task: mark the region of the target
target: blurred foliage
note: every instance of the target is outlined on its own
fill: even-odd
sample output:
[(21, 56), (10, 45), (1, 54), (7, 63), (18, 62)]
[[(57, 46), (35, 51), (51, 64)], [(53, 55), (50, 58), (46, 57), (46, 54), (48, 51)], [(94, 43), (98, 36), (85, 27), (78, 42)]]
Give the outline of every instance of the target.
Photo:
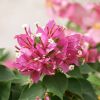
[(9, 52), (7, 52), (4, 48), (0, 48), (0, 62), (4, 61), (5, 60), (9, 57)]

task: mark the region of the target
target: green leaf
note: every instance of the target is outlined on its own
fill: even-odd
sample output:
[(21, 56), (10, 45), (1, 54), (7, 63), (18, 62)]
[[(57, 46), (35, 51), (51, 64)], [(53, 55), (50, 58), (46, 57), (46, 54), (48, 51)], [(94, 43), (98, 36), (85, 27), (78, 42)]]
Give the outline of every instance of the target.
[(0, 60), (1, 62), (5, 60), (9, 55), (9, 52), (5, 51), (5, 49), (4, 48), (0, 48)]
[(28, 84), (24, 90), (23, 90), (19, 99), (20, 100), (35, 100), (35, 99), (38, 95), (41, 99), (42, 97), (43, 96), (45, 92), (45, 88), (43, 86), (41, 82), (40, 82), (36, 84), (33, 84), (30, 88)]
[(11, 82), (0, 82), (0, 100), (9, 100), (10, 90), (11, 86)]
[[(97, 97), (94, 91), (94, 89), (93, 89), (91, 84), (85, 79), (81, 79), (69, 78), (68, 85), (68, 91), (69, 91), (73, 94), (75, 94), (79, 96), (81, 99), (82, 100), (97, 100)], [(74, 100), (73, 98), (72, 100)], [(74, 96), (75, 95), (73, 95), (73, 96)], [(86, 96), (87, 96), (87, 97), (86, 98)], [(75, 100), (76, 100), (76, 99), (75, 98)], [(80, 100), (80, 99), (79, 98), (79, 100)]]
[(91, 72), (94, 72), (94, 69), (89, 66), (88, 64), (83, 64), (85, 65), (82, 65), (78, 68), (80, 68), (80, 72), (83, 74), (87, 74)]
[(89, 82), (90, 81), (88, 81), (84, 79), (80, 79), (79, 82), (80, 80), (81, 89), (83, 94), (84, 100), (97, 100), (97, 97), (92, 86)]
[(95, 71), (100, 72), (100, 62), (95, 62), (97, 63), (89, 63), (90, 67), (94, 69)]
[(71, 76), (71, 77), (78, 78), (83, 78), (83, 77), (80, 71), (79, 67), (75, 67), (74, 70), (68, 72), (67, 74)]
[(1, 56), (4, 51), (4, 48), (0, 48), (0, 54)]
[(12, 82), (13, 83), (17, 84), (15, 83), (22, 85), (20, 86), (26, 85), (30, 83), (30, 77), (29, 76), (25, 76), (19, 73), (18, 73), (14, 76), (16, 76), (16, 80), (15, 78)]
[(100, 88), (96, 89), (96, 93), (99, 97), (100, 95), (100, 89), (98, 89)]
[(63, 98), (63, 94), (64, 94), (68, 87), (68, 79), (67, 78), (64, 74), (60, 73), (55, 74), (57, 75), (51, 76), (45, 76), (43, 80), (44, 84), (46, 87), (48, 92), (50, 92), (54, 94), (55, 95), (56, 95), (62, 99)]
[(24, 86), (20, 86), (19, 84), (12, 84), (11, 87), (11, 91), (10, 95), (9, 100), (18, 100), (22, 91), (24, 88)]
[(2, 65), (0, 65), (0, 81), (3, 81), (1, 82), (5, 81), (9, 81), (15, 79), (15, 76), (13, 72), (4, 66)]
[(56, 96), (52, 96), (51, 99), (52, 100), (62, 100), (60, 98)]
[(89, 93), (83, 93), (84, 100), (98, 100), (96, 99)]
[(69, 78), (68, 81), (68, 91), (70, 91), (72, 93), (76, 94), (82, 98), (83, 100), (81, 87), (79, 80), (74, 78)]
[(88, 79), (91, 83), (95, 85), (100, 86), (100, 78), (93, 74), (91, 74), (88, 78)]

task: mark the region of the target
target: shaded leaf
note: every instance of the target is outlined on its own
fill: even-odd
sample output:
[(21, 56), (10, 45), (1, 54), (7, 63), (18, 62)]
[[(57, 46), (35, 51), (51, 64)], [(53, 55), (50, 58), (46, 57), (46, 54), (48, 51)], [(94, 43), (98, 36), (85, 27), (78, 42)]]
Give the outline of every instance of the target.
[(56, 96), (52, 96), (51, 99), (52, 100), (62, 100), (60, 98)]
[(40, 81), (39, 83), (35, 84), (33, 84), (30, 88), (29, 85), (26, 86), (24, 90), (23, 90), (19, 99), (20, 100), (35, 100), (35, 99), (38, 95), (41, 99), (44, 94), (45, 90), (45, 89)]
[(89, 63), (90, 67), (94, 69), (95, 71), (100, 72), (100, 62), (95, 62), (97, 63)]
[[(97, 100), (97, 97), (92, 86), (89, 82), (90, 81), (88, 81), (84, 79), (80, 79), (79, 82), (80, 80), (81, 89), (83, 94), (84, 100)], [(87, 99), (86, 97), (87, 95)], [(89, 99), (90, 98), (92, 99)]]
[(96, 71), (87, 64), (83, 64), (85, 65), (82, 65), (78, 68), (80, 68), (80, 72), (83, 74), (89, 74), (87, 73), (92, 72)]
[(82, 94), (81, 86), (79, 80), (74, 78), (69, 78), (68, 81), (68, 90), (73, 93), (78, 95), (79, 96), (83, 99)]
[(0, 48), (0, 61), (4, 61), (9, 55), (9, 52), (5, 51), (5, 49), (4, 48)]
[(2, 65), (0, 65), (0, 81), (8, 81), (12, 80), (16, 78), (13, 72), (4, 66)]
[(52, 92), (55, 96), (56, 95), (62, 99), (63, 97), (64, 92), (67, 90), (68, 86), (68, 80), (65, 75), (61, 73), (57, 73), (56, 75), (52, 76), (45, 76), (43, 80), (44, 83), (46, 87), (48, 92)]
[(80, 71), (79, 67), (75, 67), (74, 70), (68, 72), (67, 74), (71, 76), (71, 77), (78, 78), (83, 78), (83, 77)]
[(0, 100), (8, 100), (10, 95), (11, 82), (0, 82)]
[(30, 77), (29, 76), (25, 76), (19, 73), (18, 73), (14, 76), (16, 76), (16, 79), (13, 80), (12, 83), (18, 84), (22, 85), (20, 86), (26, 85), (30, 83)]
[(11, 91), (10, 95), (9, 100), (18, 100), (22, 91), (24, 87), (25, 86), (21, 86), (18, 84), (12, 84), (11, 87)]
[(95, 75), (91, 74), (88, 78), (88, 79), (91, 83), (95, 85), (100, 86), (100, 78), (99, 78)]

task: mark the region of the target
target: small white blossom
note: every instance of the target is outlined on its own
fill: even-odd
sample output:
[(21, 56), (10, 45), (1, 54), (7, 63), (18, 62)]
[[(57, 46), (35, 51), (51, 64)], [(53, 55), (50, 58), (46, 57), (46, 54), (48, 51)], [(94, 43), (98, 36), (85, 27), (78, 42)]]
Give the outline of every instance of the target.
[(82, 49), (88, 49), (89, 47), (89, 43), (85, 42), (84, 43), (82, 47)]
[(35, 36), (37, 37), (41, 37), (42, 33), (36, 33)]
[(49, 41), (48, 42), (52, 44), (55, 43), (53, 39), (51, 38), (47, 40)]
[(34, 61), (36, 61), (40, 59), (40, 57), (36, 57), (38, 58), (34, 58)]
[(82, 51), (80, 50), (78, 50), (78, 56), (81, 56), (82, 55)]
[(74, 70), (75, 65), (74, 67), (74, 65), (70, 65), (69, 68), (69, 70)]

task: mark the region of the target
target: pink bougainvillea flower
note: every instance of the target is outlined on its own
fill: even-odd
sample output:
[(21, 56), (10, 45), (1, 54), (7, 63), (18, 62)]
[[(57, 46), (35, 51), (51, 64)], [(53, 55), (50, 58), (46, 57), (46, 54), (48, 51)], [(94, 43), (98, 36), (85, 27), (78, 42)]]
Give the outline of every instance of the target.
[(51, 97), (47, 96), (43, 99), (46, 100), (50, 100), (50, 98)]
[[(97, 61), (98, 59), (97, 58), (99, 54), (96, 48), (97, 43), (96, 43), (92, 37), (87, 34), (84, 34), (84, 35), (80, 33), (76, 34), (77, 32), (74, 31), (74, 32), (71, 30), (66, 30), (65, 32), (66, 36), (71, 36), (72, 35), (76, 36), (76, 40), (78, 40), (80, 44), (82, 50), (79, 50), (78, 53), (82, 56), (84, 56), (82, 57), (86, 60), (84, 61), (88, 63), (93, 63)], [(74, 43), (76, 43), (75, 40)], [(73, 40), (72, 38), (71, 40)], [(92, 52), (92, 56), (91, 54)], [(72, 57), (71, 59), (73, 59)], [(78, 61), (77, 59), (76, 61)]]
[(82, 25), (82, 21), (83, 17), (87, 15), (87, 11), (86, 10), (83, 6), (78, 3), (73, 3), (68, 0), (46, 0), (46, 2), (47, 8), (49, 13), (54, 16), (58, 16), (64, 18), (66, 18), (75, 23), (79, 25)]
[(98, 59), (99, 52), (98, 51), (96, 47), (96, 43), (91, 37), (83, 35), (85, 36), (83, 36), (82, 45), (81, 43), (82, 47), (83, 51), (82, 49), (83, 53), (83, 55), (82, 55), (86, 63), (95, 63)]
[(66, 7), (68, 3), (69, 0), (46, 0), (47, 12), (48, 10), (49, 15), (53, 16), (54, 18), (56, 14), (58, 16), (64, 17), (66, 12)]
[(89, 30), (88, 29), (87, 35), (93, 39), (97, 44), (100, 43), (100, 29), (93, 28)]
[(35, 100), (42, 100), (38, 95)]
[(78, 3), (73, 3), (68, 0), (46, 0), (46, 4), (47, 4), (49, 9), (48, 9), (49, 11), (48, 12), (52, 13), (53, 16), (57, 16), (63, 18), (69, 19), (69, 21), (73, 22), (77, 25), (78, 25), (85, 31), (86, 31), (91, 28), (97, 26), (98, 22), (100, 25), (100, 3), (96, 4), (97, 3), (89, 3), (85, 5), (82, 5)]
[(83, 26), (86, 30), (92, 28), (93, 27), (97, 27), (97, 26), (100, 22), (100, 3), (97, 4), (93, 3), (88, 3), (88, 4), (83, 7), (86, 9), (86, 10), (88, 14), (86, 15), (88, 16), (84, 16), (83, 21), (82, 19), (83, 22), (81, 26), (83, 25)]
[[(17, 67), (23, 74), (30, 75), (33, 81), (33, 82), (37, 82), (42, 74), (51, 75), (55, 74), (55, 72), (57, 65), (57, 61), (56, 57), (59, 53), (57, 52), (64, 52), (64, 50), (66, 47), (67, 41), (64, 35), (63, 28), (58, 25), (56, 25), (54, 21), (50, 21), (43, 30), (38, 24), (37, 27), (37, 31), (32, 37), (32, 34), (29, 34), (27, 30), (26, 29), (26, 34), (17, 35), (16, 37), (20, 47), (17, 47), (17, 50), (20, 54), (18, 58), (16, 60), (16, 65)], [(66, 45), (65, 47), (63, 46)]]
[(16, 38), (18, 42), (19, 46), (16, 46), (17, 51), (19, 54), (19, 55), (16, 59), (15, 64), (16, 68), (23, 74), (25, 75), (29, 75), (34, 83), (37, 83), (42, 75), (54, 75), (57, 69), (58, 69), (65, 73), (72, 69), (74, 65), (79, 65), (79, 60), (82, 56), (83, 57), (84, 52), (88, 51), (87, 45), (83, 44), (86, 42), (89, 44), (91, 43), (90, 39), (88, 39), (81, 34), (78, 33), (78, 34), (70, 31), (70, 35), (69, 33), (66, 29), (61, 26), (57, 25), (54, 21), (49, 21), (45, 27), (46, 28), (41, 28), (38, 24), (36, 33), (32, 34), (33, 33), (26, 28), (25, 29), (26, 34), (17, 35)]
[(98, 53), (97, 49), (92, 49), (88, 50), (88, 52), (86, 54), (85, 61), (89, 63), (95, 63), (97, 61), (98, 57)]
[(87, 13), (83, 6), (78, 3), (69, 3), (66, 8), (66, 13), (65, 17), (69, 19), (71, 21), (75, 23), (76, 23), (76, 24), (81, 26), (83, 22), (82, 21), (85, 15), (86, 17)]

